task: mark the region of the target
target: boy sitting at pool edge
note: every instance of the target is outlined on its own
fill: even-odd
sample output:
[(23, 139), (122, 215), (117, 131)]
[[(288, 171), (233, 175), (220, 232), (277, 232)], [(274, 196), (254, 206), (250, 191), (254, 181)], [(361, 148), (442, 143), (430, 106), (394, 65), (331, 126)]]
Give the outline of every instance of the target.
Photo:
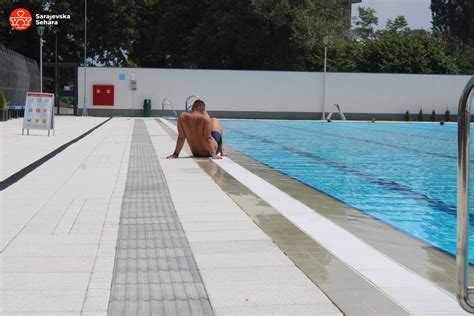
[(184, 112), (179, 115), (177, 123), (178, 135), (175, 149), (172, 155), (171, 155), (166, 158), (171, 159), (178, 158), (185, 141), (187, 141), (194, 157), (211, 157), (214, 159), (222, 159), (226, 154), (223, 148), (223, 129), (219, 120), (215, 118), (211, 118), (205, 111), (205, 103), (201, 100), (196, 100), (193, 104), (191, 113)]

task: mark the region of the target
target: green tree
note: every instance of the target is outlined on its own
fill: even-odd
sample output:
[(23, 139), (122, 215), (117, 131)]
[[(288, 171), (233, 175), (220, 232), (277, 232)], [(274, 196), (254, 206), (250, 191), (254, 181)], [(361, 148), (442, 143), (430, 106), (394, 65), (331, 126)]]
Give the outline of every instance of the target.
[[(138, 65), (145, 67), (182, 68), (193, 67), (192, 63), (188, 62), (187, 56), (190, 52), (189, 42), (193, 31), (201, 20), (208, 19), (207, 14), (211, 1), (201, 0), (161, 0), (159, 1), (151, 1), (141, 13), (140, 22), (137, 26), (137, 37), (130, 52), (130, 59)], [(209, 36), (213, 36), (212, 32)]]
[[(345, 35), (346, 25), (340, 9), (340, 2), (332, 0), (322, 1), (313, 0), (308, 2), (303, 6), (298, 7), (295, 11), (295, 16), (292, 28), (291, 42), (289, 44), (294, 46), (296, 50), (296, 65), (295, 70), (323, 70), (324, 58), (324, 50), (323, 37), (329, 35), (328, 54), (328, 70), (333, 71), (340, 70), (333, 67), (336, 55), (347, 56), (351, 47), (352, 43)], [(350, 65), (352, 61), (339, 59), (340, 63)]]
[(454, 58), (459, 69), (459, 73), (462, 74), (470, 75), (474, 74), (474, 42), (468, 46), (467, 44), (451, 45), (448, 47), (448, 51), (453, 58)]
[(449, 109), (446, 109), (445, 114), (445, 121), (448, 122), (450, 121), (450, 113)]
[(265, 1), (255, 1), (247, 0), (241, 1), (223, 0), (221, 1), (211, 1), (205, 19), (200, 20), (189, 36), (189, 51), (186, 56), (190, 66), (201, 68), (250, 69), (291, 69), (295, 58), (294, 47), (290, 45), (291, 30), (290, 26), (294, 17), (294, 10), (287, 1), (276, 1), (272, 3)]
[(421, 107), (418, 115), (418, 120), (420, 121), (424, 121), (424, 117)]
[[(140, 15), (146, 8), (146, 4), (156, 2), (151, 0), (145, 1), (88, 1), (88, 36), (87, 51), (92, 64), (111, 65), (128, 65), (128, 53), (134, 44), (137, 26), (140, 22)], [(72, 62), (81, 62), (83, 58), (84, 34), (84, 1), (78, 0), (57, 1), (51, 0), (44, 1), (36, 0), (23, 1), (22, 6), (28, 9), (32, 15), (39, 14), (67, 14), (71, 16), (71, 20), (60, 20), (58, 26), (47, 27), (43, 37), (45, 41), (43, 48), (43, 55), (44, 61), (54, 61), (55, 37), (57, 31), (59, 61)], [(28, 30), (20, 32), (15, 31), (11, 28), (7, 19), (1, 19), (0, 24), (0, 43), (8, 48), (12, 49), (30, 58), (39, 59), (39, 41), (36, 32), (36, 26), (32, 25)], [(13, 10), (20, 5), (14, 1), (0, 0), (4, 16), (8, 17)]]
[[(2, 19), (0, 19), (0, 45), (1, 45), (14, 50), (30, 58), (38, 59), (39, 51), (39, 39), (36, 33), (36, 29), (33, 25), (27, 30), (21, 32), (13, 30), (9, 23), (9, 19), (8, 18), (13, 10), (18, 7), (18, 4), (7, 0), (0, 0), (0, 5), (2, 12)], [(21, 4), (32, 13), (42, 11), (42, 1), (35, 0), (31, 1), (24, 1), (26, 2)]]
[(470, 0), (458, 0), (454, 1), (450, 0), (449, 1), (443, 0), (431, 0), (432, 22), (434, 31), (444, 34), (449, 38), (458, 38), (464, 43), (470, 43), (474, 42), (474, 1)]
[(357, 58), (357, 67), (360, 71), (367, 72), (398, 73), (409, 73), (434, 74), (457, 73), (459, 70), (454, 59), (446, 54), (442, 45), (437, 41), (431, 37), (430, 33), (425, 31), (397, 32), (390, 30), (386, 31), (381, 31), (376, 38), (363, 44), (360, 54)]
[(6, 110), (8, 107), (7, 100), (3, 91), (0, 91), (0, 110)]
[(386, 30), (394, 31), (396, 32), (407, 31), (409, 30), (408, 23), (404, 16), (397, 16), (394, 20), (388, 19), (386, 25)]
[(432, 20), (434, 35), (437, 38), (443, 43), (447, 51), (455, 60), (461, 74), (474, 74), (474, 1), (470, 0), (459, 0), (455, 1), (437, 0), (431, 0)]
[(378, 18), (374, 9), (370, 8), (362, 7), (358, 7), (358, 17), (353, 17), (353, 24), (354, 26), (353, 31), (355, 36), (363, 40), (366, 40), (374, 36), (374, 29), (378, 24)]
[(410, 121), (410, 115), (408, 109), (405, 113), (404, 118), (405, 121)]

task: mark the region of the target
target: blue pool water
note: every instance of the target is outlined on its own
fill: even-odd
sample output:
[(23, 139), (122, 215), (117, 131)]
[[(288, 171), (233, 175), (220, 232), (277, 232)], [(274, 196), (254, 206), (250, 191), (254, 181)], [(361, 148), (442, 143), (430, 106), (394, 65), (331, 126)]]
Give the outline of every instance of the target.
[[(455, 254), (456, 230), (456, 202), (457, 124), (451, 124), (393, 123), (364, 123), (342, 122), (327, 123), (304, 121), (224, 120), (225, 144), (316, 189), (336, 198), (364, 212), (451, 254)], [(470, 261), (474, 264), (474, 238), (471, 229), (470, 244)], [(471, 194), (470, 206), (474, 205)], [(471, 228), (474, 222), (471, 214)]]

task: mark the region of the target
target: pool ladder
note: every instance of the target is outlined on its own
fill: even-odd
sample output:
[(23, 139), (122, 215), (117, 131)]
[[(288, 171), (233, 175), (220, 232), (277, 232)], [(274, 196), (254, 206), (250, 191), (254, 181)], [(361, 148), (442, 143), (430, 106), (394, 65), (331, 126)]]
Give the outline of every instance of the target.
[[(191, 110), (193, 102), (195, 102), (195, 101), (200, 99), (200, 97), (196, 95), (192, 95), (188, 97), (185, 102), (185, 111), (188, 112)], [(193, 101), (191, 104), (190, 101), (193, 100)]]
[(469, 313), (474, 313), (474, 304), (468, 295), (474, 294), (474, 287), (469, 285), (469, 239), (469, 190), (470, 134), (470, 109), (473, 97), (472, 95), (474, 86), (474, 75), (469, 81), (465, 87), (460, 98), (458, 110), (458, 155), (457, 178), (457, 228), (456, 251), (456, 268), (457, 290), (457, 298), (462, 308)]
[(337, 110), (342, 120), (346, 120), (346, 118), (339, 105), (340, 104), (334, 104), (331, 110), (331, 111), (326, 119), (329, 120), (330, 120), (332, 116), (335, 111), (336, 110)]
[(162, 100), (162, 115), (160, 116), (164, 117), (164, 115), (165, 107), (169, 107), (173, 112), (176, 119), (178, 118), (178, 115), (173, 105), (171, 100), (167, 98), (166, 98)]

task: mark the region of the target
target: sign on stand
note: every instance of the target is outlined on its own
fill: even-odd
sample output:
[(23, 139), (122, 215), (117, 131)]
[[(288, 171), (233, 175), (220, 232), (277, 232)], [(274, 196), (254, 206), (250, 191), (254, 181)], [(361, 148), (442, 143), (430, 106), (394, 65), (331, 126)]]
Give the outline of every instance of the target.
[(30, 129), (44, 130), (48, 130), (48, 137), (50, 134), (50, 130), (53, 129), (53, 136), (55, 131), (54, 126), (54, 113), (53, 109), (54, 103), (54, 94), (47, 93), (43, 93), (27, 92), (26, 99), (23, 123), (22, 135), (24, 135), (24, 131), (26, 128), (28, 136)]

